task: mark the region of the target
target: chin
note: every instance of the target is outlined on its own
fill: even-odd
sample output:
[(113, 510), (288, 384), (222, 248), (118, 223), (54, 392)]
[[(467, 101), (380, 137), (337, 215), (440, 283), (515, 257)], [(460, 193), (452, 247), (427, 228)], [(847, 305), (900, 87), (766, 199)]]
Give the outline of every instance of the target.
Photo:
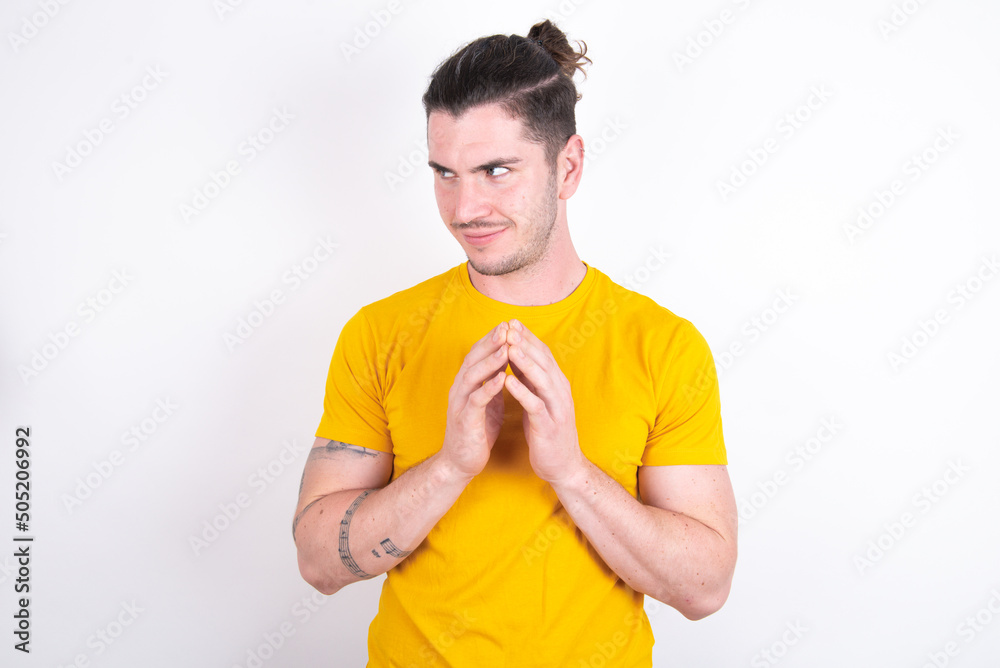
[(522, 260), (524, 259), (515, 256), (504, 257), (490, 261), (484, 262), (480, 260), (473, 260), (472, 256), (467, 254), (469, 261), (469, 265), (480, 274), (486, 276), (499, 276), (509, 274), (522, 269), (529, 264)]
[(478, 274), (486, 276), (496, 276), (505, 274), (510, 272), (501, 264), (494, 263), (484, 264), (469, 257), (469, 264)]

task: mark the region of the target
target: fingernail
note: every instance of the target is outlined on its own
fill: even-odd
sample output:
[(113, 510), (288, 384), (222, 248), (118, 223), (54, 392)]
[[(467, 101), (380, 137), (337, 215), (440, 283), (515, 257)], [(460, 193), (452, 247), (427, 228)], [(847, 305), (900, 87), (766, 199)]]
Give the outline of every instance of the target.
[(521, 330), (522, 326), (522, 325), (518, 320), (514, 319), (513, 318), (510, 322), (512, 327), (513, 328), (517, 330)]

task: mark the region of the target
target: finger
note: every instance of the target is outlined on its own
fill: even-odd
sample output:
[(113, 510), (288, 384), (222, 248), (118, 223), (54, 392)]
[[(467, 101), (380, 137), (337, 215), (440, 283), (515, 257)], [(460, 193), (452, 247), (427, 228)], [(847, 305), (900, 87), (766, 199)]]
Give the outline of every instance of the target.
[(466, 357), (467, 361), (472, 356), (471, 364), (492, 353), (496, 348), (505, 343), (506, 333), (509, 329), (509, 323), (505, 322), (501, 322), (472, 345), (469, 352)]
[(480, 388), (471, 393), (469, 397), (469, 404), (474, 407), (484, 410), (496, 394), (500, 392), (504, 385), (505, 372), (501, 371), (491, 377), (482, 384)]
[(557, 400), (556, 393), (558, 389), (556, 373), (562, 374), (553, 361), (550, 368), (543, 366), (549, 362), (543, 358), (540, 362), (537, 358), (540, 352), (523, 341), (509, 346), (508, 357), (512, 366), (517, 368), (520, 374), (517, 378), (535, 394), (548, 402)]
[(531, 417), (541, 417), (546, 411), (545, 402), (528, 389), (526, 385), (519, 380), (513, 375), (508, 375), (505, 379), (505, 386), (513, 397), (519, 402), (526, 413)]
[[(543, 369), (549, 374), (554, 367), (558, 366), (548, 347), (539, 339), (524, 328), (520, 329), (512, 325), (506, 334), (507, 345), (519, 347), (530, 360)], [(512, 353), (511, 358), (516, 360), (517, 356)], [(521, 324), (516, 319), (513, 323)]]
[(461, 382), (462, 396), (466, 396), (476, 387), (482, 384), (501, 364), (505, 367), (507, 363), (506, 338), (507, 323), (501, 323), (474, 344), (464, 359), (458, 375)]
[(563, 411), (563, 405), (572, 401), (571, 396), (567, 397), (568, 381), (546, 345), (517, 320), (512, 320), (510, 329), (507, 333), (508, 342), (512, 341), (508, 355), (512, 368), (516, 367), (522, 373), (518, 377), (533, 393), (545, 402), (551, 415), (560, 415)]
[(460, 377), (460, 390), (467, 396), (476, 390), (499, 370), (504, 370), (509, 362), (508, 352), (510, 348), (503, 343), (496, 351), (463, 371)]
[(507, 337), (510, 344), (511, 333), (515, 338), (522, 337), (531, 347), (536, 347), (545, 352), (548, 356), (552, 357), (551, 352), (547, 345), (532, 332), (520, 321), (516, 319), (511, 319)]
[[(524, 384), (532, 393), (537, 394), (536, 388), (531, 383), (524, 375), (524, 374), (513, 359), (510, 360), (510, 365), (512, 372), (522, 384)], [(510, 347), (508, 350), (508, 358), (510, 358)]]

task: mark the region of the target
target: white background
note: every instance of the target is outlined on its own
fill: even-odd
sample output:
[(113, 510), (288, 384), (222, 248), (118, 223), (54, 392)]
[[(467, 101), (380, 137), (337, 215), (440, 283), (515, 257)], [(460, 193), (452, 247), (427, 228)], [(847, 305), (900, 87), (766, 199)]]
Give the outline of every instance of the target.
[[(438, 217), (421, 143), (426, 133), (420, 97), (435, 66), (461, 44), (485, 34), (518, 33), (545, 17), (588, 44), (593, 61), (576, 114), (590, 159), (569, 209), (571, 232), (582, 259), (694, 322), (712, 346), (719, 369), (730, 470), (741, 509), (740, 557), (730, 599), (722, 611), (696, 624), (648, 598), (656, 666), (995, 666), (1000, 652), (1000, 539), (997, 528), (999, 280), (991, 266), (1000, 252), (997, 210), (999, 4), (985, 0), (825, 2), (782, 0), (662, 4), (576, 0), (475, 4), (423, 0), (337, 4), (312, 1), (176, 2), (9, 0), (0, 11), (0, 155), (0, 356), (0, 542), (0, 665), (44, 666), (362, 666), (382, 578), (348, 587), (318, 606), (297, 571), (290, 527), (300, 473), (320, 415), (327, 367), (341, 326), (361, 306), (446, 270), (466, 259)], [(14, 651), (14, 431), (31, 425), (31, 656)], [(250, 160), (247, 137), (269, 141)], [(292, 118), (269, 135), (274, 110)], [(216, 175), (232, 160), (240, 170), (227, 180)], [(858, 226), (859, 206), (878, 214)], [(242, 318), (248, 337), (233, 343)], [(312, 270), (295, 284), (295, 267)]]

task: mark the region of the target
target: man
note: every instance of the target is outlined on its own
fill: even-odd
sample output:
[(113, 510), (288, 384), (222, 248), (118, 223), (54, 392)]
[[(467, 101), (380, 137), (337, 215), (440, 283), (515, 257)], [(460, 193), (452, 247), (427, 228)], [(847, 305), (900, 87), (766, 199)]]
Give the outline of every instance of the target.
[(728, 597), (736, 556), (736, 508), (726, 466), (716, 373), (708, 345), (692, 325), (644, 296), (617, 285), (578, 257), (569, 235), (566, 206), (581, 178), (584, 146), (575, 131), (573, 74), (588, 58), (572, 49), (562, 31), (545, 20), (524, 37), (495, 35), (471, 43), (440, 65), (423, 97), (428, 119), (428, 147), (440, 215), (469, 258), (463, 265), (362, 308), (344, 325), (331, 362), (322, 417), (304, 472), (293, 528), (301, 575), (322, 593), (333, 594), (346, 584), (387, 572), (376, 617), (369, 628), (369, 666), (593, 666), (650, 666), (653, 638), (642, 597), (648, 594), (695, 620), (717, 611)]

